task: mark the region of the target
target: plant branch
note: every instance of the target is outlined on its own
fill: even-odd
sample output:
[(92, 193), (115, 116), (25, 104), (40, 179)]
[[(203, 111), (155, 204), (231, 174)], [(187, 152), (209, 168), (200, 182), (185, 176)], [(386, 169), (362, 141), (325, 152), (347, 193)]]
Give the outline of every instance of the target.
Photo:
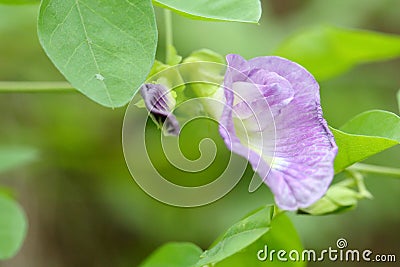
[(169, 62), (170, 58), (170, 50), (173, 45), (173, 34), (172, 19), (172, 15), (170, 10), (166, 9), (164, 10), (165, 28), (165, 32), (166, 38), (165, 36), (166, 44), (166, 48), (165, 46), (166, 52), (166, 62)]
[(380, 166), (367, 164), (361, 163), (356, 163), (348, 168), (348, 170), (371, 173), (381, 174), (393, 176), (397, 176), (397, 178), (400, 178), (400, 168), (396, 168)]
[(349, 171), (354, 179), (357, 186), (360, 197), (365, 198), (371, 199), (373, 198), (372, 194), (368, 191), (364, 182), (364, 177), (361, 173), (361, 172), (353, 170), (351, 170)]
[(3, 93), (33, 93), (56, 92), (72, 92), (76, 90), (67, 82), (61, 81), (30, 82), (24, 81), (0, 81), (0, 94)]

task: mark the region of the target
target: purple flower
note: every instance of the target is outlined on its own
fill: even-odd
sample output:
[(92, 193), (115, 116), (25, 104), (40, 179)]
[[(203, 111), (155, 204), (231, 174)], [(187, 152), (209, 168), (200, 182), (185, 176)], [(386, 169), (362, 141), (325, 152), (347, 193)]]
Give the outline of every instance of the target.
[(163, 127), (165, 133), (169, 135), (178, 135), (180, 131), (180, 127), (178, 122), (174, 114), (172, 114), (172, 111), (175, 106), (176, 102), (170, 91), (163, 85), (159, 84), (144, 84), (140, 90), (141, 95), (143, 98), (146, 107), (152, 116), (155, 122)]
[(237, 55), (227, 55), (228, 68), (225, 75), (224, 88), (226, 104), (221, 117), (219, 131), (225, 143), (230, 150), (248, 159), (253, 168), (270, 188), (275, 196), (275, 201), (280, 208), (286, 210), (294, 210), (307, 207), (323, 196), (332, 180), (334, 174), (333, 162), (337, 152), (337, 146), (324, 118), (321, 110), (318, 84), (310, 73), (299, 65), (286, 59), (272, 56), (254, 58), (248, 61)]

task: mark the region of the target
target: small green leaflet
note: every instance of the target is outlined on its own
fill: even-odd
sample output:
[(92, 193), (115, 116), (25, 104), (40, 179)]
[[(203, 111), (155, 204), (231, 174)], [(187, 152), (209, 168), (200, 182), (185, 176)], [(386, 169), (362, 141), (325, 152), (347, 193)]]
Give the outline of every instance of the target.
[(257, 23), (261, 16), (261, 4), (259, 0), (189, 0), (154, 0), (154, 3), (162, 7), (167, 8), (182, 15), (195, 19), (218, 21), (229, 21), (253, 23)]
[(347, 167), (357, 162), (359, 162), (384, 150), (394, 146), (400, 143), (400, 117), (393, 113), (379, 110), (372, 110), (360, 114), (349, 121), (338, 130), (331, 128), (337, 144), (339, 148), (338, 154), (335, 160), (335, 172), (337, 173), (342, 171)]
[(25, 237), (27, 230), (27, 226), (26, 217), (20, 205), (13, 200), (7, 196), (0, 194), (0, 260), (8, 259), (12, 257), (17, 253), (21, 246)]
[(348, 134), (339, 130), (331, 128), (331, 130), (334, 135), (337, 144), (339, 148), (338, 153), (335, 159), (334, 163), (335, 173), (338, 173), (342, 171), (353, 164), (364, 160), (397, 144), (397, 142), (389, 139), (378, 137), (349, 134)]
[(182, 57), (179, 55), (178, 54), (174, 46), (171, 45), (167, 47), (167, 51), (166, 64), (172, 66), (179, 64), (182, 60)]
[(287, 58), (296, 62), (308, 69), (318, 80), (325, 80), (343, 73), (358, 64), (369, 62), (392, 59), (400, 56), (400, 36), (380, 33), (370, 31), (349, 29), (323, 26), (318, 26), (299, 33), (293, 36), (283, 43), (275, 52), (275, 54)]
[[(300, 260), (292, 261), (288, 255), (290, 251), (295, 250), (301, 254), (303, 247), (299, 236), (293, 224), (285, 213), (278, 213), (272, 220), (270, 226), (270, 230), (260, 238), (244, 249), (214, 265), (217, 267), (241, 267), (245, 266), (258, 267), (262, 267), (266, 266), (273, 267), (285, 266), (290, 267), (301, 267), (306, 266), (306, 262)], [(284, 256), (288, 261), (280, 261), (276, 259), (276, 254), (279, 250), (283, 250), (287, 252)], [(273, 249), (274, 252), (271, 260), (271, 253)]]
[[(199, 97), (211, 96), (216, 93), (216, 92), (220, 86), (219, 85), (223, 83), (225, 68), (225, 61), (224, 57), (213, 51), (208, 49), (199, 49), (201, 50), (194, 51), (186, 58), (183, 61), (183, 63), (198, 63), (200, 64), (187, 65), (190, 70), (190, 75), (193, 80), (202, 81), (207, 81), (207, 83), (203, 83), (191, 84), (191, 88), (195, 94)], [(204, 108), (207, 110), (210, 104), (206, 102), (208, 101), (203, 101)], [(208, 62), (219, 63), (217, 64), (202, 64), (199, 62)]]
[(145, 80), (154, 62), (157, 43), (157, 32), (154, 12), (151, 0), (114, 0), (108, 1), (86, 0), (43, 0), (41, 4), (38, 22), (38, 33), (40, 42), (46, 53), (55, 65), (71, 84), (75, 88), (99, 104), (109, 107), (119, 107), (130, 101), (140, 86)]
[(354, 190), (347, 187), (343, 186), (332, 185), (328, 190), (325, 196), (310, 206), (301, 210), (301, 212), (312, 215), (323, 215), (334, 214), (342, 212), (347, 211), (354, 208), (357, 204), (360, 197), (358, 193)]
[[(259, 260), (257, 256), (259, 250), (264, 250), (267, 244), (269, 250), (284, 250), (288, 251), (293, 250), (302, 251), (303, 248), (299, 237), (293, 225), (288, 217), (282, 212), (274, 215), (274, 206), (265, 206), (254, 211), (231, 227), (213, 243), (210, 249), (202, 253), (201, 249), (195, 245), (190, 243), (169, 243), (159, 248), (142, 263), (139, 267), (196, 267), (213, 266), (220, 267), (265, 266), (267, 262)], [(285, 262), (285, 266), (300, 267), (305, 266), (306, 263), (298, 260), (293, 262)], [(268, 266), (281, 266), (282, 262), (276, 261), (270, 261), (268, 258)]]
[(393, 113), (387, 111), (379, 110), (372, 110), (361, 113), (350, 120), (344, 125), (340, 129), (345, 132), (353, 134), (358, 134), (362, 135), (382, 137), (396, 141), (400, 144), (400, 117)]
[(347, 170), (345, 179), (342, 180), (330, 186), (324, 196), (316, 202), (310, 206), (302, 209), (297, 212), (301, 214), (318, 215), (326, 215), (342, 213), (353, 209), (357, 206), (358, 202), (362, 199), (372, 199), (373, 195), (369, 192), (365, 184), (363, 174), (354, 169), (354, 166), (360, 165), (360, 162)]
[(225, 60), (223, 56), (209, 49), (202, 49), (194, 51), (188, 56), (188, 57), (184, 59), (183, 63), (203, 62), (213, 62), (223, 64), (225, 64)]
[(202, 254), (200, 259), (195, 266), (199, 267), (219, 262), (235, 254), (253, 243), (269, 231), (273, 212), (273, 206), (268, 206), (262, 208), (251, 214), (228, 229), (222, 237), (208, 250)]
[(193, 244), (189, 243), (168, 243), (159, 248), (148, 257), (139, 267), (189, 267), (194, 265), (198, 260), (202, 252), (200, 248)]

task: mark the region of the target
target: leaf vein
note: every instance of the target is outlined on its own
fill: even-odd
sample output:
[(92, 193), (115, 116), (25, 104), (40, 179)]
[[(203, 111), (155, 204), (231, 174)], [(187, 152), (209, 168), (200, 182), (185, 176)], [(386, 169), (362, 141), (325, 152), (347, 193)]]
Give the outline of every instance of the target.
[(148, 53), (143, 45), (138, 39), (131, 35), (115, 24), (105, 17), (99, 14), (89, 6), (87, 4), (83, 3), (82, 4), (95, 15), (99, 17), (105, 21), (105, 22), (119, 31), (133, 41), (138, 44), (145, 54), (147, 54)]
[(67, 60), (63, 67), (64, 68), (66, 68), (69, 64), (72, 59), (75, 55), (78, 50), (82, 45), (86, 43), (85, 40), (81, 42), (74, 50)]
[[(50, 41), (49, 42), (51, 47), (52, 45), (52, 41), (55, 34), (59, 28), (60, 27), (64, 24), (72, 12), (72, 10), (73, 10), (75, 6), (76, 8), (77, 3), (76, 3), (72, 5), (70, 9), (67, 13), (64, 19), (59, 23), (57, 25), (51, 33), (50, 37)], [(46, 8), (47, 10), (47, 7)]]
[[(100, 68), (99, 66), (96, 58), (92, 47), (90, 42), (91, 42), (89, 37), (88, 34), (82, 14), (79, 4), (79, 0), (77, 0), (75, 1), (79, 15), (85, 35), (86, 41), (88, 44), (89, 50), (91, 54), (96, 68), (99, 74), (101, 74)], [(113, 105), (113, 100), (112, 102), (111, 96), (104, 81), (100, 81), (104, 86), (106, 93), (111, 105)]]

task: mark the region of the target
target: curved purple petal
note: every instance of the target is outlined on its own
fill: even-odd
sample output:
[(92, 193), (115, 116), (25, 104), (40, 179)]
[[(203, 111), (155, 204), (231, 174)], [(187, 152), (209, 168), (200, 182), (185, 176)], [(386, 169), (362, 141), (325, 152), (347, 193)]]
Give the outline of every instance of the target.
[(180, 125), (172, 111), (175, 105), (175, 99), (171, 95), (167, 88), (160, 84), (145, 84), (140, 88), (140, 92), (143, 99), (146, 107), (151, 114), (154, 118), (156, 122), (161, 123), (165, 132), (170, 135), (179, 135), (180, 129)]
[[(279, 57), (259, 57), (246, 61), (238, 55), (227, 55), (228, 67), (224, 81), (226, 104), (221, 118), (220, 133), (229, 149), (238, 154), (248, 159), (253, 168), (274, 193), (276, 202), (281, 209), (290, 210), (307, 207), (323, 196), (332, 180), (333, 176), (333, 161), (337, 152), (337, 146), (324, 118), (321, 110), (318, 84), (310, 73), (298, 64)], [(258, 88), (259, 94), (252, 92), (244, 92), (243, 88)], [(267, 114), (272, 114), (275, 125), (269, 120)], [(238, 119), (243, 120), (239, 122), (246, 131), (237, 126)], [(242, 91), (237, 90), (238, 86)]]

